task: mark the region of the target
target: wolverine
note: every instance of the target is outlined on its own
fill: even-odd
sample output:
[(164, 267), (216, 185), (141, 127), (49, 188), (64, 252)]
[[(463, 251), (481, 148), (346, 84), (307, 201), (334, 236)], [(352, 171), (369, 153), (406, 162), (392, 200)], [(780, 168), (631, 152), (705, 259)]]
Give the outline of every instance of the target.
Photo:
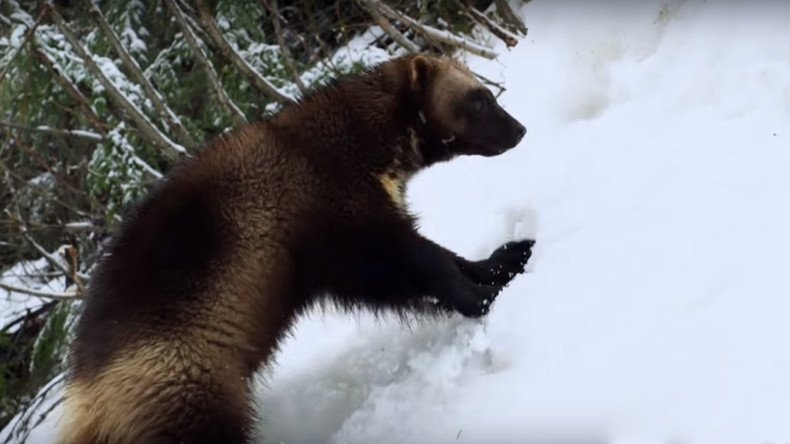
[(459, 155), (495, 156), (517, 146), (527, 130), (496, 103), (495, 97), (463, 64), (449, 59), (412, 55), (395, 59), (322, 87), (267, 120), (242, 126), (209, 142), (201, 152), (173, 169), (155, 190), (128, 214), (95, 269), (77, 326), (72, 350), (60, 440), (64, 443), (244, 443), (249, 439), (254, 415), (249, 397), (249, 382), (256, 371), (270, 363), (278, 343), (298, 314), (319, 301), (331, 301), (342, 307), (436, 315), (456, 313), (469, 317), (485, 316), (498, 293), (516, 274), (522, 273), (531, 254), (532, 240), (512, 241), (496, 249), (487, 260), (469, 261), (420, 235), (403, 199), (407, 181), (419, 170)]

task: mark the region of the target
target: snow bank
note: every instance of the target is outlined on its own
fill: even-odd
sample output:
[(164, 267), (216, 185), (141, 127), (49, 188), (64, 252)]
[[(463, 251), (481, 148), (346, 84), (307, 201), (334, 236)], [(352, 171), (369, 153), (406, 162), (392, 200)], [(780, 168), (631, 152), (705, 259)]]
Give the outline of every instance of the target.
[(478, 73), (505, 81), (508, 90), (500, 101), (530, 128), (527, 137), (518, 149), (494, 159), (463, 159), (425, 171), (411, 185), (408, 196), (427, 236), (471, 258), (484, 257), (502, 241), (531, 235), (538, 239), (529, 274), (517, 278), (499, 298), (489, 317), (482, 322), (455, 320), (402, 327), (395, 320), (325, 316), (302, 320), (260, 393), (266, 442), (419, 443), (462, 442), (761, 443), (790, 441), (790, 353), (784, 339), (790, 336), (790, 285), (786, 272), (790, 242), (790, 44), (790, 4), (779, 2), (736, 2), (672, 1), (667, 4), (533, 1), (523, 9), (530, 36), (496, 62), (471, 60)]

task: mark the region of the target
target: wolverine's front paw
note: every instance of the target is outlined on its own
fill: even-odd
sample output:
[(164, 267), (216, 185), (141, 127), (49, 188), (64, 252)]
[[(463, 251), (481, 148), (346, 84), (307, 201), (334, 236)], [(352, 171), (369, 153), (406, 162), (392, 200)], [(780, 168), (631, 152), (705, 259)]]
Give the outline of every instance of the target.
[(532, 253), (532, 247), (536, 242), (533, 240), (520, 240), (506, 243), (493, 252), (487, 260), (481, 261), (480, 266), (486, 278), (483, 283), (494, 285), (506, 285), (514, 277), (518, 274), (523, 273), (526, 265)]
[(502, 272), (513, 275), (523, 273), (525, 267), (532, 253), (532, 248), (535, 243), (534, 239), (509, 242), (503, 245), (493, 252), (489, 258), (492, 265), (501, 267)]

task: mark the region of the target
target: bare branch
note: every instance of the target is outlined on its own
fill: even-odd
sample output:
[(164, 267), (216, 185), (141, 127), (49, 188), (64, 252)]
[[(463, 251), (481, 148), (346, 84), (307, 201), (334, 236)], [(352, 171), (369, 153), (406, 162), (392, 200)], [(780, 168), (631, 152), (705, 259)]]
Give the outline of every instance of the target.
[(69, 274), (67, 275), (77, 287), (77, 294), (80, 298), (85, 292), (85, 286), (81, 278), (81, 274), (78, 272), (79, 264), (79, 257), (77, 248), (72, 245), (67, 245), (61, 252), (68, 265)]
[(508, 30), (493, 21), (487, 16), (472, 6), (465, 4), (462, 0), (457, 0), (457, 3), (472, 19), (486, 27), (491, 33), (503, 41), (508, 48), (516, 46), (518, 43), (518, 36), (512, 33)]
[(48, 15), (52, 8), (50, 4), (45, 4), (42, 8), (42, 10), (35, 22), (33, 26), (29, 28), (23, 40), (17, 48), (15, 52), (11, 57), (6, 65), (0, 71), (0, 83), (1, 83), (12, 65), (14, 60), (28, 42), (32, 40), (33, 35), (44, 18)]
[(62, 228), (67, 231), (73, 232), (94, 231), (100, 230), (104, 228), (96, 225), (90, 221), (75, 221), (73, 222), (67, 222), (62, 224)]
[(407, 15), (397, 11), (379, 0), (368, 0), (371, 5), (375, 7), (385, 15), (394, 20), (399, 20), (411, 28), (425, 36), (426, 38), (461, 48), (473, 54), (489, 59), (493, 59), (498, 55), (489, 48), (474, 42), (461, 36), (420, 23)]
[(171, 13), (175, 18), (198, 64), (202, 67), (208, 78), (210, 84), (219, 102), (230, 114), (234, 124), (239, 125), (246, 123), (246, 118), (241, 110), (239, 109), (228, 95), (221, 84), (218, 76), (199, 44), (197, 36), (195, 36), (186, 19), (183, 13), (173, 0), (164, 0)]
[(50, 134), (58, 136), (78, 138), (98, 143), (104, 140), (104, 136), (95, 132), (80, 130), (64, 130), (52, 128), (45, 126), (32, 127), (15, 123), (0, 119), (0, 125), (5, 127), (17, 129), (29, 132), (38, 133)]
[(141, 135), (150, 143), (160, 149), (164, 156), (170, 160), (177, 160), (181, 155), (186, 153), (185, 148), (171, 140), (155, 127), (137, 106), (130, 102), (126, 96), (120, 92), (108, 78), (75, 36), (70, 27), (58, 13), (53, 10), (52, 15), (56, 23), (66, 39), (85, 63), (87, 68), (105, 88), (109, 96), (117, 106), (123, 109), (130, 119), (140, 131)]
[[(234, 64), (251, 82), (260, 91), (279, 103), (285, 104), (293, 102), (293, 99), (287, 96), (281, 92), (250, 65), (242, 57), (231, 45), (225, 38), (214, 20), (207, 4), (202, 0), (196, 0), (200, 21), (214, 44), (220, 51), (221, 55)], [(173, 0), (167, 0), (169, 3)]]
[(116, 34), (107, 22), (97, 5), (93, 4), (90, 11), (95, 20), (126, 68), (132, 80), (140, 84), (147, 97), (151, 102), (160, 116), (165, 122), (170, 130), (173, 131), (178, 142), (191, 149), (195, 148), (197, 144), (172, 110), (165, 102), (164, 98), (160, 94), (146, 77), (137, 63), (126, 50), (121, 43)]
[[(269, 1), (265, 0), (261, 0), (263, 6), (269, 10), (271, 16), (276, 38), (287, 70), (302, 93), (307, 92), (307, 87), (302, 81), (297, 71), (290, 51), (285, 41), (281, 24), (279, 10), (277, 0), (273, 0)], [(198, 0), (199, 5), (203, 5), (203, 0)]]
[(29, 233), (28, 228), (20, 222), (20, 230), (22, 235), (52, 266), (60, 271), (67, 276), (71, 276), (73, 274), (83, 281), (87, 281), (90, 277), (80, 272), (73, 272), (56, 257), (47, 251), (39, 244), (35, 240)]
[(14, 292), (47, 299), (56, 300), (71, 300), (78, 299), (77, 292), (62, 292), (64, 293), (42, 290), (20, 287), (2, 282), (0, 280), (0, 289), (6, 290), (8, 292)]
[(107, 125), (95, 113), (88, 100), (79, 90), (55, 65), (55, 64), (33, 41), (30, 46), (32, 52), (50, 72), (61, 87), (78, 105), (87, 119), (94, 129), (103, 133), (106, 131)]
[(506, 89), (502, 83), (496, 82), (476, 72), (472, 73), (484, 84), (492, 87), (497, 88), (498, 91), (495, 95), (498, 99), (500, 95), (506, 91)]
[[(20, 233), (37, 252), (42, 255), (47, 262), (65, 275), (71, 277), (82, 291), (84, 282), (89, 281), (89, 276), (79, 272), (75, 269), (66, 266), (56, 257), (50, 253), (33, 238), (29, 233), (29, 229), (22, 219), (18, 201), (16, 204), (16, 215), (12, 214), (6, 207), (5, 211), (8, 216), (16, 221), (19, 225)], [(68, 256), (63, 259), (69, 260)]]
[(368, 12), (379, 27), (396, 42), (410, 53), (415, 53), (419, 52), (419, 47), (408, 39), (389, 22), (386, 17), (383, 16), (372, 0), (358, 0)]

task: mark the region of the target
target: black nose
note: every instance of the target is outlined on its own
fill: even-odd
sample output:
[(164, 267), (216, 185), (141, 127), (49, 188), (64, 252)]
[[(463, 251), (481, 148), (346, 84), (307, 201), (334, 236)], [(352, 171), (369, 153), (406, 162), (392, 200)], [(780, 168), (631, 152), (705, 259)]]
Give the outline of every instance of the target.
[(515, 130), (516, 134), (516, 138), (518, 142), (519, 141), (524, 137), (527, 132), (527, 130), (524, 126), (517, 122), (517, 126)]

